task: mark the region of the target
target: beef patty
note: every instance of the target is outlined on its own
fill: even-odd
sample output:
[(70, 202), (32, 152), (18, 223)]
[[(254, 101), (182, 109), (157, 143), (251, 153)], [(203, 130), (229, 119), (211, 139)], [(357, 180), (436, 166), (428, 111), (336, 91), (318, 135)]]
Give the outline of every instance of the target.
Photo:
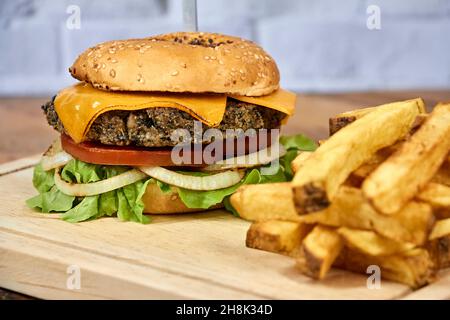
[[(87, 134), (86, 139), (108, 145), (156, 147), (173, 146), (177, 143), (171, 140), (171, 135), (175, 129), (187, 129), (194, 138), (194, 118), (185, 112), (174, 108), (160, 107), (162, 108), (152, 108), (135, 111), (110, 111), (101, 115), (95, 120)], [(280, 127), (282, 119), (286, 117), (284, 113), (268, 108), (228, 98), (223, 120), (216, 128), (222, 132), (224, 138), (230, 138), (235, 135), (231, 132), (226, 132), (227, 129), (241, 129), (245, 131), (249, 129), (275, 129)], [(63, 125), (55, 111), (54, 98), (41, 107), (46, 115), (48, 123), (61, 133), (65, 132)], [(212, 141), (202, 138), (202, 141), (194, 141), (198, 143), (208, 143)], [(203, 124), (203, 130), (211, 128)]]

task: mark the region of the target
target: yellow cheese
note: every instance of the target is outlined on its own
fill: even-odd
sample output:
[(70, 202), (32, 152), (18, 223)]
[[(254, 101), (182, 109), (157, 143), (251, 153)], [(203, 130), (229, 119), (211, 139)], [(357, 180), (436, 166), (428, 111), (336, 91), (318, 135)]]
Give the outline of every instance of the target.
[(296, 99), (296, 94), (282, 89), (279, 89), (271, 94), (263, 96), (258, 97), (240, 96), (229, 96), (235, 99), (245, 102), (263, 106), (269, 108), (282, 112), (290, 116), (294, 113), (295, 109)]
[[(153, 92), (111, 92), (99, 90), (86, 83), (78, 83), (59, 92), (55, 99), (55, 109), (66, 131), (76, 143), (82, 142), (95, 119), (103, 113), (114, 110), (134, 111), (148, 108), (161, 107), (175, 108), (186, 112), (210, 127), (215, 127), (222, 121), (225, 110), (227, 96), (218, 94), (167, 93)], [(232, 98), (242, 101), (256, 104), (277, 110), (291, 116), (295, 108), (295, 94), (281, 89), (270, 95), (257, 97), (232, 96)]]

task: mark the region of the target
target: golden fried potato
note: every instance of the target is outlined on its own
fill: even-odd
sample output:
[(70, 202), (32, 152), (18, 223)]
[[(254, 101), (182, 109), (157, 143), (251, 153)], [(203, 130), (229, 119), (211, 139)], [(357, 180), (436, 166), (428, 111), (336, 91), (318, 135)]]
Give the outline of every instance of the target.
[(393, 144), (407, 134), (420, 110), (416, 100), (396, 104), (395, 107), (385, 105), (380, 107), (335, 133), (329, 139), (307, 158), (297, 171), (293, 180), (294, 200), (298, 214), (303, 214), (321, 210), (329, 206), (339, 188), (353, 171), (369, 160), (378, 150)]
[(338, 228), (338, 232), (345, 241), (345, 245), (362, 253), (374, 256), (384, 256), (398, 254), (405, 252), (414, 248), (416, 245), (405, 242), (399, 242), (381, 236), (372, 231), (367, 230), (353, 229), (344, 227)]
[(372, 230), (385, 237), (400, 242), (409, 242), (418, 245), (423, 245), (427, 240), (429, 230), (434, 222), (434, 218), (431, 206), (425, 203), (415, 202), (411, 202), (395, 215), (387, 216), (376, 211), (367, 201), (363, 196), (361, 190), (352, 187), (342, 186), (330, 207), (323, 211), (300, 216), (299, 221), (306, 223), (319, 223), (330, 226), (337, 227), (341, 226), (358, 229), (368, 230)]
[(247, 233), (246, 242), (246, 246), (252, 248), (278, 253), (288, 255), (292, 253), (294, 249), (298, 247), (305, 236), (310, 231), (311, 227), (308, 225), (296, 222), (273, 220), (253, 222)]
[(433, 207), (434, 213), (438, 219), (450, 218), (450, 187), (445, 185), (436, 183), (430, 182), (416, 195), (416, 198), (421, 201), (428, 203)]
[(294, 173), (298, 171), (301, 166), (304, 162), (313, 152), (305, 151), (301, 151), (297, 156), (291, 163), (291, 166), (292, 170)]
[[(373, 111), (377, 110), (378, 107), (367, 107), (369, 108), (364, 108), (348, 111), (334, 116), (329, 119), (329, 135), (331, 136), (338, 131), (349, 124)], [(418, 107), (421, 113), (425, 114), (426, 112), (425, 105), (422, 99), (418, 98), (413, 100), (417, 101)], [(426, 116), (427, 115), (418, 115), (413, 126), (418, 126), (422, 123)], [(393, 102), (395, 103), (387, 104), (388, 106), (395, 107), (399, 103), (403, 102)]]
[(431, 180), (445, 160), (450, 149), (450, 104), (439, 104), (433, 111), (417, 132), (408, 141), (403, 144), (401, 148), (380, 165), (363, 183), (362, 187), (364, 194), (377, 210), (385, 214), (395, 214), (409, 201)]
[(433, 240), (428, 243), (426, 247), (430, 254), (433, 260), (438, 268), (445, 268), (450, 267), (450, 234)]
[(303, 273), (311, 277), (319, 279), (323, 279), (342, 249), (343, 243), (341, 238), (334, 229), (318, 225), (305, 237), (301, 246), (299, 254), (296, 257), (296, 265)]
[(239, 214), (241, 218), (252, 221), (277, 220), (281, 220), (298, 221), (298, 215), (295, 209), (292, 194), (291, 183), (284, 183), (263, 184), (245, 185), (241, 186), (231, 197), (230, 200), (232, 205)]
[(419, 248), (413, 249), (402, 254), (387, 256), (371, 256), (346, 247), (333, 265), (339, 268), (360, 273), (366, 274), (368, 267), (372, 265), (380, 267), (381, 273), (381, 277), (385, 279), (403, 283), (414, 289), (419, 288), (433, 281), (436, 273), (436, 266), (427, 250)]

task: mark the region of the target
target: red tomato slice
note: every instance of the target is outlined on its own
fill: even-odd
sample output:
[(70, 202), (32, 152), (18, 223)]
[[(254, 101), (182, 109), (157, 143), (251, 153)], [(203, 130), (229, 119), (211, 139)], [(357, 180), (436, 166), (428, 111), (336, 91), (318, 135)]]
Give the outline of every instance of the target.
[[(207, 145), (202, 146), (202, 148), (191, 148), (189, 163), (175, 164), (172, 158), (172, 147), (154, 147), (150, 148), (142, 147), (114, 146), (91, 142), (76, 143), (68, 136), (62, 133), (61, 138), (62, 148), (74, 157), (82, 161), (95, 164), (110, 165), (143, 166), (167, 166), (202, 167), (212, 163), (205, 163), (203, 157), (203, 152)], [(248, 143), (252, 138), (245, 138), (245, 148), (238, 148), (236, 140), (227, 140), (222, 147), (224, 148), (223, 155), (217, 155), (213, 154), (214, 161), (224, 160), (223, 159), (250, 153), (258, 151), (254, 144)], [(270, 147), (270, 134), (266, 145)], [(260, 136), (254, 136), (258, 142)], [(226, 150), (233, 150), (231, 154)]]

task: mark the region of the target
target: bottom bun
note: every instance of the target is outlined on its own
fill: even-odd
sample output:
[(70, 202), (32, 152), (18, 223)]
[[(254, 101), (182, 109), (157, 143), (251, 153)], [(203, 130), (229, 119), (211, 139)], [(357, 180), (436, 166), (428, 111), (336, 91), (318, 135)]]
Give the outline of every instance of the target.
[(175, 214), (179, 213), (200, 212), (223, 207), (223, 205), (219, 204), (208, 209), (204, 209), (188, 208), (181, 200), (177, 192), (171, 191), (167, 193), (163, 193), (157, 185), (156, 183), (149, 183), (145, 193), (142, 198), (144, 205), (144, 213), (153, 214)]

